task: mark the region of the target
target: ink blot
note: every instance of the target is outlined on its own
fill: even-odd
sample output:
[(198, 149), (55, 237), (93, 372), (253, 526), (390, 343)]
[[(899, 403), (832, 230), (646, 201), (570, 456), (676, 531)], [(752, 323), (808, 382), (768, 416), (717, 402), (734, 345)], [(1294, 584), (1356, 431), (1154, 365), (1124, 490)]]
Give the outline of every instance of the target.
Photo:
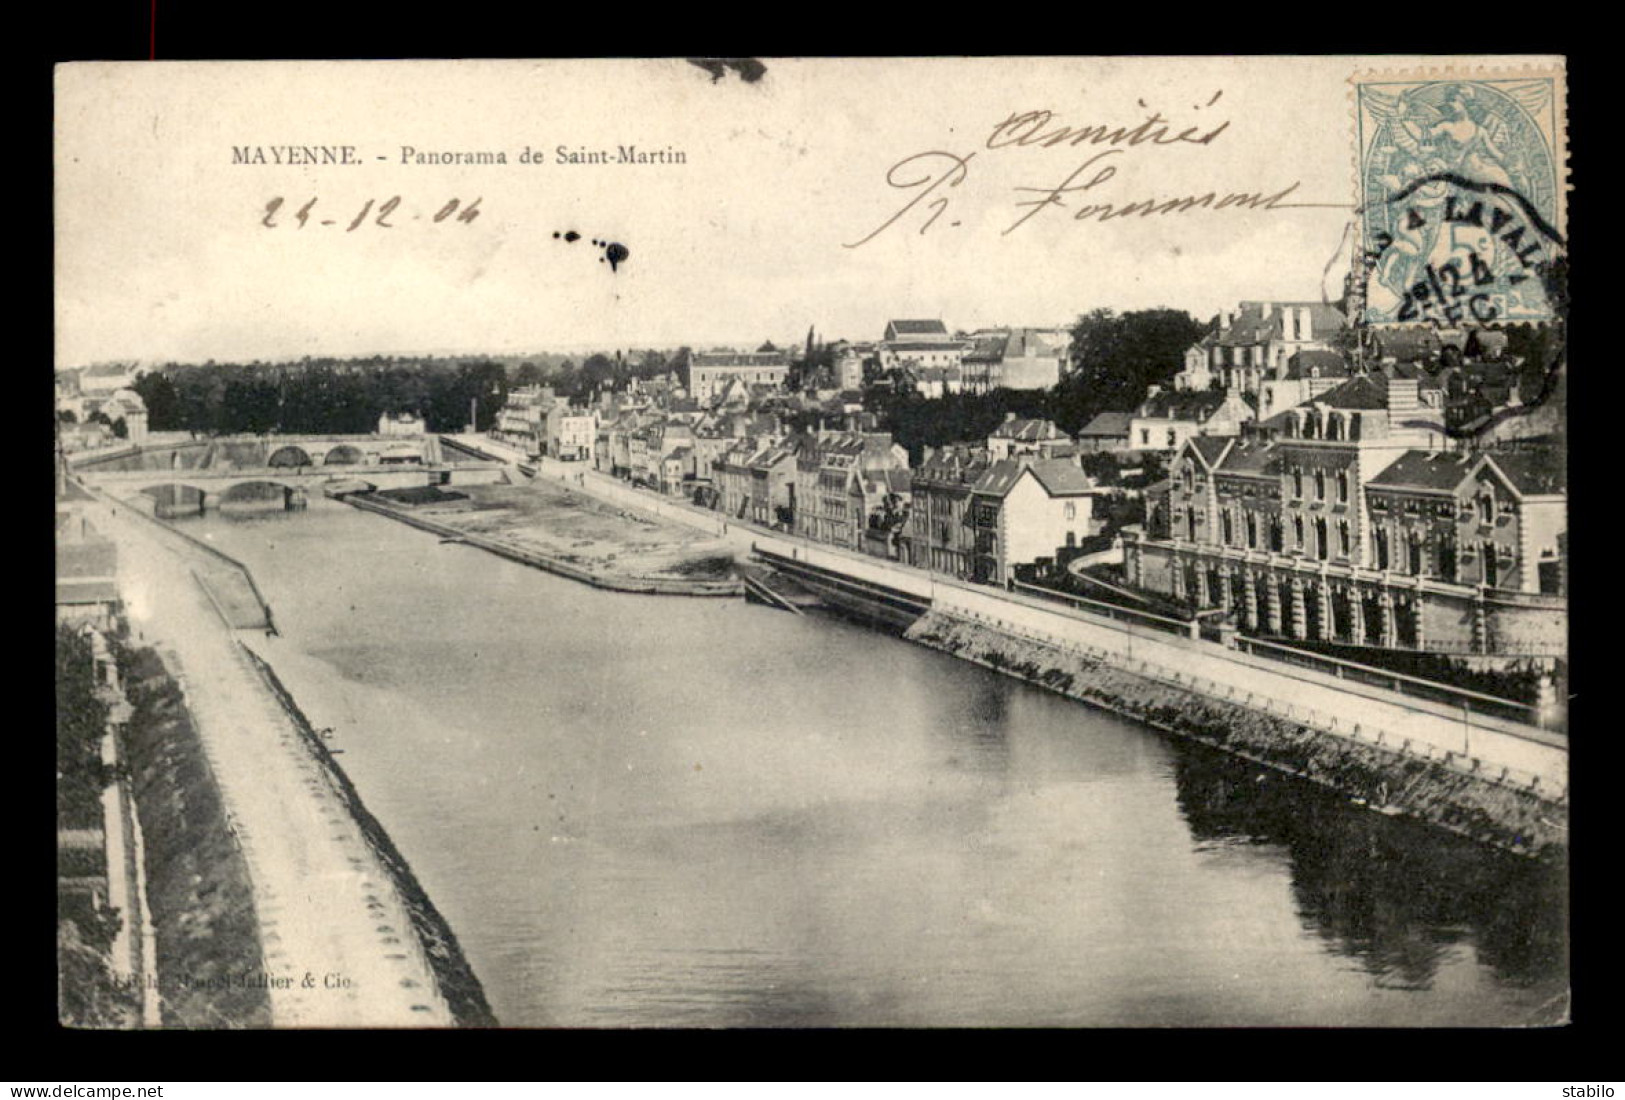
[(619, 243), (610, 243), (606, 249), (606, 256), (613, 270), (617, 270), (619, 265), (627, 260), (630, 254), (626, 246)]
[(572, 243), (580, 239), (580, 234), (573, 230), (571, 230), (565, 234), (564, 239), (568, 242)]

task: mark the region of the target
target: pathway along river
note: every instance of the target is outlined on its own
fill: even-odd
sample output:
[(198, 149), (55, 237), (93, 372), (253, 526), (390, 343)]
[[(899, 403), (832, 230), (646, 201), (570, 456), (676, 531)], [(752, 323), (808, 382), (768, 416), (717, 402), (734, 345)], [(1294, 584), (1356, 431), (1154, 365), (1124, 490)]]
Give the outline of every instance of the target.
[(632, 596), (596, 590), (321, 499), (302, 513), (180, 521), (252, 567), (284, 633), (264, 649), (315, 724), (332, 727), (343, 765), (454, 929), (505, 1026), (1368, 1025), (1545, 1024), (1561, 1019), (1566, 1005), (1565, 883), (1559, 874), (1349, 807), (1342, 801), (951, 658), (828, 616), (800, 618), (737, 601)]

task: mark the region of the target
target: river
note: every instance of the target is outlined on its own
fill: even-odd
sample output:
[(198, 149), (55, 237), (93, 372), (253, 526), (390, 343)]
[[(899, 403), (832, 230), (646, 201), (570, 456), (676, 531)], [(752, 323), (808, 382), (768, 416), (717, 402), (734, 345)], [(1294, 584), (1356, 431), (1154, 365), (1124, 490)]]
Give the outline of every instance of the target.
[(316, 498), (306, 512), (179, 521), (251, 566), (283, 633), (264, 649), (315, 724), (330, 727), (343, 765), (457, 935), (505, 1026), (932, 1026), (1521, 1025), (1561, 1020), (1567, 986), (1566, 885), (1560, 873), (1349, 807), (1341, 800), (971, 665), (829, 616), (797, 617), (742, 602), (625, 595), (593, 589)]

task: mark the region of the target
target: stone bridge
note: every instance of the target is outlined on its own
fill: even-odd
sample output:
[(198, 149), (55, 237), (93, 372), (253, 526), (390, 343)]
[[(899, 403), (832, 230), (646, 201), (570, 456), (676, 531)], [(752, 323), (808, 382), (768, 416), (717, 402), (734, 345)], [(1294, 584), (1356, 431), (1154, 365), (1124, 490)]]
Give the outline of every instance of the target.
[[(223, 437), (140, 448), (81, 461), (75, 471), (89, 483), (123, 495), (142, 493), (158, 498), (166, 513), (207, 511), (235, 498), (248, 499), (251, 494), (239, 492), (246, 486), (269, 486), (282, 489), (284, 508), (303, 508), (311, 489), (320, 491), (340, 483), (362, 483), (372, 489), (493, 482), (501, 479), (503, 466), (500, 462), (444, 462), (438, 436), (398, 437), (359, 436), (305, 437)], [(165, 501), (166, 490), (175, 497)]]
[(146, 446), (112, 454), (84, 458), (74, 463), (75, 468), (87, 474), (114, 471), (168, 469), (178, 470), (230, 470), (280, 468), (417, 465), (436, 466), (444, 461), (437, 435), (397, 436), (360, 435), (304, 436), (267, 435), (263, 436), (226, 436)]

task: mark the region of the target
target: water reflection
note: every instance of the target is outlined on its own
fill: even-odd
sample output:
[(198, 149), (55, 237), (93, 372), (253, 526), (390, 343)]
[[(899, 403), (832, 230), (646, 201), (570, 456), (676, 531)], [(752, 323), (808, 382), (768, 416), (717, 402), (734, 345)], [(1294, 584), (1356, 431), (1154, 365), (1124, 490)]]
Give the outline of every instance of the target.
[(347, 770), (456, 931), (501, 1021), (511, 1026), (1196, 1026), (1525, 1023), (1561, 986), (1563, 939), (1550, 873), (1393, 822), (1163, 737), (1155, 731), (841, 619), (791, 616), (736, 601), (668, 601), (588, 589), (324, 500), (303, 513), (246, 521), (211, 514), (190, 529), (250, 565), (284, 627), (271, 658), (306, 710), (337, 731)]
[(1501, 982), (1560, 994), (1567, 968), (1566, 875), (1563, 869), (1535, 864), (1406, 822), (1350, 806), (1347, 800), (1307, 783), (1270, 773), (1203, 747), (1180, 744), (1173, 755), (1179, 806), (1198, 841), (1285, 845), (1294, 895), (1305, 926), (1323, 938), (1332, 950), (1356, 960), (1386, 988), (1431, 989), (1442, 963), (1464, 944)]

